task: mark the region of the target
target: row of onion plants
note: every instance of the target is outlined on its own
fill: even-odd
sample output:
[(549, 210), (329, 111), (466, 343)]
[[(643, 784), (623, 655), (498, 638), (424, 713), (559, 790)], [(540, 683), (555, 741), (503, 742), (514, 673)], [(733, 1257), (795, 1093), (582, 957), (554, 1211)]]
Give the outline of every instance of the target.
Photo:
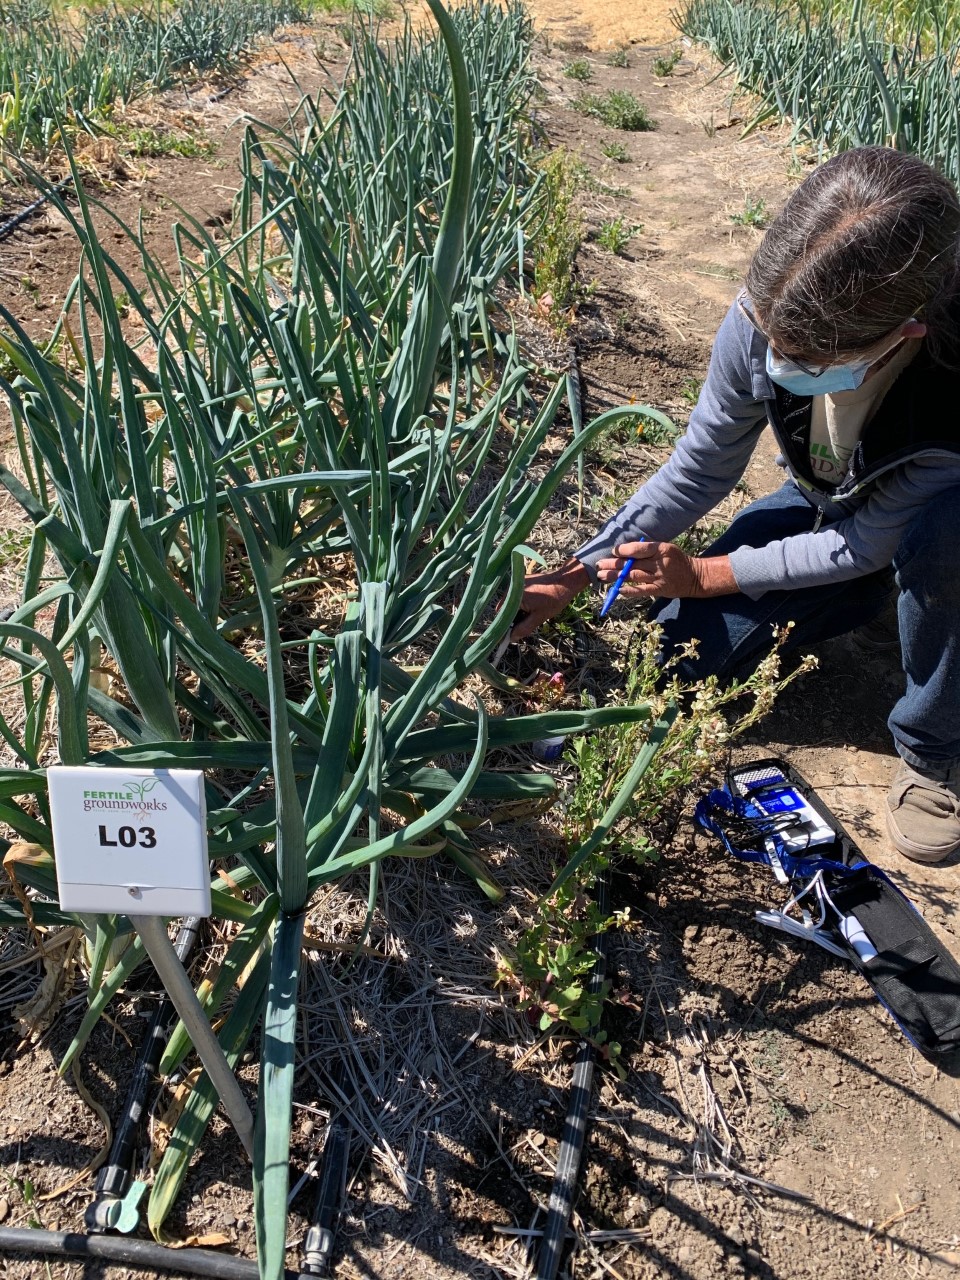
[(95, 133), (117, 104), (180, 82), (184, 76), (231, 71), (261, 35), (271, 33), (283, 24), (303, 20), (307, 9), (297, 0), (183, 0), (179, 3), (71, 11), (70, 20), (42, 4), (18, 4), (0, 7), (0, 145), (5, 153), (43, 155), (58, 145), (63, 127)]
[[(33, 895), (34, 924), (60, 924), (44, 767), (53, 761), (205, 770), (215, 915), (239, 925), (216, 976), (199, 990), (208, 1013), (232, 1064), (261, 1025), (254, 1192), (259, 1261), (264, 1278), (283, 1274), (299, 964), (305, 913), (317, 889), (350, 874), (366, 874), (373, 905), (379, 864), (388, 856), (447, 856), (494, 900), (502, 891), (468, 836), (471, 806), (492, 801), (549, 801), (557, 787), (549, 773), (490, 767), (489, 750), (618, 722), (650, 723), (649, 759), (667, 728), (648, 704), (492, 717), (476, 691), (521, 599), (526, 539), (577, 457), (614, 418), (653, 412), (633, 405), (588, 423), (558, 458), (543, 449), (565, 397), (566, 378), (530, 366), (496, 300), (520, 282), (528, 239), (541, 218), (542, 193), (531, 168), (529, 21), (520, 8), (463, 7), (451, 15), (431, 0), (441, 38), (407, 32), (391, 50), (359, 39), (351, 74), (324, 110), (308, 100), (286, 130), (248, 129), (233, 238), (225, 244), (186, 219), (174, 229), (179, 266), (171, 272), (131, 228), (121, 228), (140, 248), (141, 288), (109, 254), (84, 191), (60, 207), (74, 224), (83, 257), (54, 346), (73, 353), (67, 365), (36, 345), (9, 312), (2, 352), (17, 374), (5, 384), (21, 448), (22, 475), (2, 467), (0, 479), (35, 526), (18, 609), (0, 628), (3, 656), (15, 665), (23, 709), (0, 722), (11, 765), (0, 771), (0, 818), (31, 850), (11, 863)], [(123, 918), (80, 921), (94, 940), (88, 1010), (61, 1066), (67, 1070), (143, 954)], [(205, 1075), (191, 1093), (153, 1182), (147, 1219), (158, 1236), (217, 1102)], [(191, 1049), (183, 1026), (176, 1028), (161, 1069), (171, 1073)], [(24, 904), (8, 900), (0, 919), (23, 923)], [(114, 684), (91, 676), (106, 664)]]
[(682, 32), (705, 45), (736, 77), (738, 84), (761, 99), (752, 127), (779, 116), (792, 122), (795, 139), (810, 142), (823, 154), (869, 144), (891, 145), (921, 156), (957, 182), (960, 178), (960, 40), (935, 20), (938, 10), (918, 7), (911, 30), (905, 33), (903, 13), (897, 17), (897, 40), (893, 39), (891, 13), (856, 0), (852, 7), (799, 0), (735, 4), (728, 0), (692, 0), (676, 18)]

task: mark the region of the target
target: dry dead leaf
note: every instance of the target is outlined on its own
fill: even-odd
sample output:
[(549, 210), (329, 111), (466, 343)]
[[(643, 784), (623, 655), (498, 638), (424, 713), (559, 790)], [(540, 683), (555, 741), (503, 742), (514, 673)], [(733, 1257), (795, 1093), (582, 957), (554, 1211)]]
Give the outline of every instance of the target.
[(178, 1122), (188, 1098), (203, 1070), (202, 1066), (196, 1066), (184, 1077), (175, 1090), (170, 1103), (153, 1127), (149, 1169), (155, 1170), (161, 1159), (168, 1143), (170, 1135)]
[(25, 842), (12, 844), (3, 859), (3, 866), (13, 891), (24, 910), (30, 930), (37, 945), (44, 972), (39, 988), (30, 999), (16, 1006), (12, 1012), (19, 1022), (20, 1033), (25, 1042), (32, 1042), (50, 1026), (63, 1004), (70, 988), (79, 943), (83, 932), (73, 928), (68, 931), (74, 935), (64, 948), (48, 948), (34, 921), (31, 899), (18, 879), (17, 867), (49, 861), (50, 854), (39, 845)]
[(213, 1232), (201, 1235), (192, 1235), (181, 1241), (173, 1241), (169, 1240), (165, 1242), (169, 1247), (180, 1248), (188, 1247), (209, 1248), (215, 1248), (229, 1245), (233, 1242), (230, 1237), (221, 1232)]

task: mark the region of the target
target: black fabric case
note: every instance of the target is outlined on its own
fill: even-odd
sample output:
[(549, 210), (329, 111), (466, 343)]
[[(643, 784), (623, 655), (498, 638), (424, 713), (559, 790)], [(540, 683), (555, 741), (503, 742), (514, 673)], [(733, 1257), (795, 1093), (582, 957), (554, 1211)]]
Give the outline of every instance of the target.
[[(941, 943), (911, 903), (869, 864), (848, 873), (826, 874), (829, 895), (840, 912), (854, 915), (879, 954), (866, 962), (846, 943), (850, 960), (913, 1043), (927, 1056), (960, 1051), (960, 965)], [(837, 834), (836, 843), (816, 847), (819, 855), (849, 865), (867, 861), (848, 831), (820, 799), (802, 774), (781, 757), (768, 757), (739, 765), (729, 773), (728, 790), (734, 795), (733, 778), (738, 774), (766, 767), (778, 768)]]
[(927, 1055), (960, 1050), (960, 966), (909, 902), (868, 865), (842, 878), (836, 877), (830, 887), (831, 898), (839, 910), (856, 917), (879, 955), (865, 962), (851, 950), (851, 960), (912, 1041)]

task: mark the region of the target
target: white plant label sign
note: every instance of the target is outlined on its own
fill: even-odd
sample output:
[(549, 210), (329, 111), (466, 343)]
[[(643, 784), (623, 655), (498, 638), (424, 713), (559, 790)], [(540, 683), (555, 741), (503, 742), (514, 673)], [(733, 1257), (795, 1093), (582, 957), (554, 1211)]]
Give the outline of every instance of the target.
[(194, 770), (168, 769), (148, 770), (69, 766), (56, 766), (47, 771), (60, 905), (65, 911), (160, 916), (210, 915), (211, 909), (203, 772)]

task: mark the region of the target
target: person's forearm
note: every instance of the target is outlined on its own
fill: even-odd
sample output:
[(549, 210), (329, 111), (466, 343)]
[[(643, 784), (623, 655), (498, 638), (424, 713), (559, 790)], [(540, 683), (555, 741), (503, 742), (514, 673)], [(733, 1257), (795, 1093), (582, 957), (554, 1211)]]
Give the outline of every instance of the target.
[(592, 583), (591, 577), (586, 568), (576, 557), (571, 557), (553, 573), (558, 581), (569, 587), (576, 594), (590, 587)]
[(754, 396), (751, 365), (745, 337), (738, 332), (738, 312), (734, 306), (722, 324), (715, 343), (708, 375), (688, 425), (670, 458), (576, 554), (594, 578), (598, 561), (609, 556), (615, 546), (644, 538), (664, 542), (672, 541), (730, 493), (743, 474), (765, 422), (765, 404)]
[(730, 553), (740, 590), (754, 600), (771, 590), (798, 589), (853, 580), (891, 565), (905, 532), (930, 503), (946, 490), (960, 487), (960, 462), (947, 455), (933, 453), (930, 457), (913, 459), (881, 478), (865, 502), (852, 514), (815, 532), (797, 534), (757, 547), (742, 546)]

